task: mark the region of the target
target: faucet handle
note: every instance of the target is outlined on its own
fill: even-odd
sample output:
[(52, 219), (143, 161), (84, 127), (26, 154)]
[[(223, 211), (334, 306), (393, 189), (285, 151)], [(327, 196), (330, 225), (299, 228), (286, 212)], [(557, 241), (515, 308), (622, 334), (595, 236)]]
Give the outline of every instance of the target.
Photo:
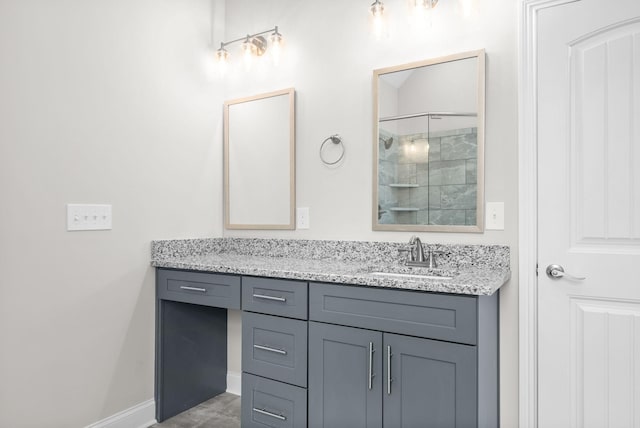
[(428, 252), (428, 265), (430, 269), (437, 268), (436, 254), (440, 254), (443, 253), (439, 251), (435, 251), (429, 247)]

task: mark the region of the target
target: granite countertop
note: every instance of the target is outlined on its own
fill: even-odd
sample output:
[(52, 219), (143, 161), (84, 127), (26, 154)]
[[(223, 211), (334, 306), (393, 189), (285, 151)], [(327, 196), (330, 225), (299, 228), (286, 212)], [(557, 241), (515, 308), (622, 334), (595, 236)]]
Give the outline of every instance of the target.
[[(155, 267), (170, 268), (331, 283), (474, 295), (491, 295), (509, 280), (509, 247), (496, 245), (423, 245), (438, 252), (439, 269), (413, 268), (405, 266), (398, 250), (407, 248), (407, 244), (376, 242), (288, 240), (266, 239), (214, 238), (208, 239), (152, 241), (151, 265)], [(388, 272), (394, 274), (430, 275), (430, 278), (387, 276), (375, 275), (371, 272)], [(451, 279), (442, 279), (443, 275)]]

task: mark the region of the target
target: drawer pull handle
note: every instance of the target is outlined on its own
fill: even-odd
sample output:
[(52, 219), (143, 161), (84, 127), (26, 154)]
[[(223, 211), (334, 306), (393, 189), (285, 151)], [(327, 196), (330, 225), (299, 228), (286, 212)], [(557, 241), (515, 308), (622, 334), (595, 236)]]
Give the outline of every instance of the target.
[(288, 354), (286, 350), (279, 349), (261, 345), (255, 344), (252, 346), (256, 349), (258, 349), (266, 351), (280, 354), (284, 355)]
[(273, 413), (262, 409), (257, 408), (253, 408), (252, 410), (257, 413), (272, 417), (282, 421), (286, 421), (286, 417), (282, 415)]
[(375, 351), (373, 347), (373, 342), (369, 342), (369, 347), (368, 376), (368, 389), (372, 391), (372, 381), (375, 374), (373, 374), (373, 354)]
[(255, 298), (267, 300), (277, 301), (282, 302), (286, 302), (286, 298), (283, 297), (271, 296), (259, 294), (253, 294), (254, 299)]
[(182, 286), (180, 286), (180, 289), (190, 291), (206, 292), (207, 290), (208, 289), (198, 287)]
[(391, 396), (391, 383), (393, 379), (392, 380), (391, 371), (391, 356), (392, 358), (391, 346), (387, 346), (387, 394)]

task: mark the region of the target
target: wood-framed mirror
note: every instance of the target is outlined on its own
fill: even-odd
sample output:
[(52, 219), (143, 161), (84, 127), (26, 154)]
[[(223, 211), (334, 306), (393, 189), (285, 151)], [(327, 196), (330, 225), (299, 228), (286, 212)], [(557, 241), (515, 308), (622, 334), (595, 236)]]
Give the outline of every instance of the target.
[(374, 70), (373, 75), (373, 193), (372, 219), (373, 230), (455, 232), (482, 232), (484, 228), (484, 151), (485, 53), (483, 49), (428, 60)]
[(295, 229), (295, 92), (293, 88), (281, 90), (224, 102), (224, 205), (225, 229)]

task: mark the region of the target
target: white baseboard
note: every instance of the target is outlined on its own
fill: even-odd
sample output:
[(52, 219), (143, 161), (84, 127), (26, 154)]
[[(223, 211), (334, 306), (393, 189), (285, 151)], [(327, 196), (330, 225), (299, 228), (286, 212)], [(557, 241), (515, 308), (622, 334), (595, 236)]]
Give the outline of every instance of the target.
[[(85, 427), (86, 428), (147, 428), (156, 423), (155, 414), (156, 407), (154, 398), (144, 402)], [(233, 372), (227, 372), (227, 392), (237, 395), (241, 395), (241, 373)]]
[(144, 402), (106, 418), (102, 420), (87, 426), (86, 428), (147, 428), (156, 423), (155, 414), (156, 407), (154, 398)]
[(241, 395), (241, 373), (235, 372), (227, 372), (227, 392), (237, 395)]

